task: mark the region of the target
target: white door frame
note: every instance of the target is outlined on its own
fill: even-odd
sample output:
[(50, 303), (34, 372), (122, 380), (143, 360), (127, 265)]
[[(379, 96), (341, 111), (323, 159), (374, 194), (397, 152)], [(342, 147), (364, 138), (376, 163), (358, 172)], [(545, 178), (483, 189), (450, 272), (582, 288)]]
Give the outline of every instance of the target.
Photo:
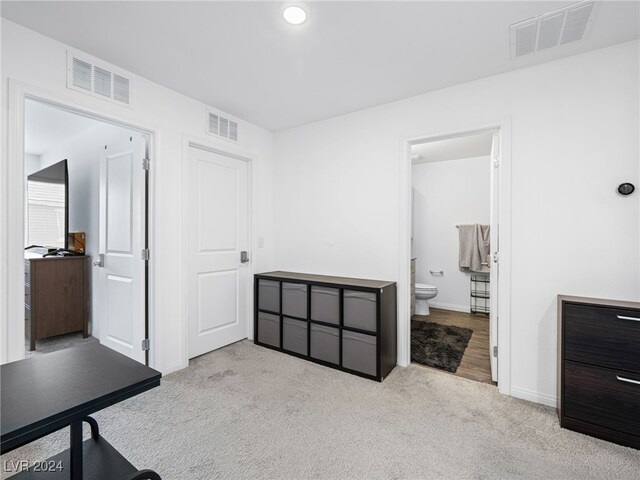
[(149, 246), (151, 254), (149, 263), (148, 308), (150, 346), (149, 365), (161, 370), (162, 360), (161, 342), (162, 327), (156, 322), (155, 267), (154, 257), (155, 247), (155, 227), (154, 214), (156, 202), (155, 167), (159, 160), (160, 129), (140, 120), (129, 109), (112, 105), (105, 105), (103, 101), (76, 92), (57, 92), (10, 78), (8, 96), (7, 150), (0, 166), (0, 176), (4, 178), (2, 188), (6, 193), (0, 199), (2, 206), (0, 210), (0, 239), (6, 239), (6, 244), (1, 244), (0, 257), (2, 265), (6, 265), (6, 275), (0, 275), (0, 303), (4, 306), (0, 313), (0, 332), (4, 341), (0, 346), (1, 354), (0, 362), (4, 363), (25, 358), (24, 331), (24, 197), (24, 108), (26, 100), (35, 100), (64, 110), (135, 131), (147, 136), (148, 155), (152, 166), (149, 177), (148, 220)]
[(500, 275), (498, 300), (499, 304), (498, 345), (499, 352), (498, 389), (503, 394), (511, 395), (511, 356), (510, 351), (511, 309), (510, 282), (511, 266), (510, 177), (510, 164), (511, 120), (509, 116), (501, 119), (476, 124), (455, 126), (448, 130), (400, 138), (399, 186), (399, 230), (398, 283), (398, 366), (406, 366), (410, 365), (410, 272), (411, 238), (410, 232), (411, 218), (411, 150), (413, 145), (491, 130), (500, 130), (500, 147), (499, 188), (500, 194), (499, 203)]
[[(254, 194), (254, 163), (257, 159), (257, 154), (246, 151), (226, 141), (204, 138), (185, 133), (183, 133), (182, 138), (182, 229), (183, 233), (188, 231), (188, 221), (189, 203), (188, 186), (189, 148), (200, 149), (247, 162), (248, 228), (249, 260), (246, 290), (247, 294), (246, 303), (246, 328), (247, 338), (253, 340), (253, 311), (254, 287), (253, 282), (258, 256), (257, 238), (255, 234), (257, 229), (255, 212), (257, 208), (253, 201), (258, 197)], [(188, 323), (189, 295), (188, 280), (189, 276), (189, 253), (187, 248), (182, 248), (182, 279), (181, 283), (183, 303), (182, 314), (184, 321), (180, 323), (181, 333), (181, 351), (182, 367), (187, 367), (189, 363), (188, 352), (189, 322)]]

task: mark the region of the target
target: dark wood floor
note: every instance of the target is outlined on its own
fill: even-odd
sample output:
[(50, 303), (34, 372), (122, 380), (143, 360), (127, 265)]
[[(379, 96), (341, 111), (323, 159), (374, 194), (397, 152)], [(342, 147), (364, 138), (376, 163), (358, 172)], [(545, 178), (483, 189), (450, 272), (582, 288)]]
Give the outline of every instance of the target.
[[(431, 307), (429, 316), (419, 315), (414, 315), (411, 319), (420, 321), (433, 322), (444, 325), (452, 325), (472, 329), (473, 333), (464, 354), (459, 367), (454, 375), (485, 383), (495, 384), (491, 379), (489, 339), (489, 318), (484, 315), (472, 314), (432, 308)], [(432, 368), (422, 365), (419, 366), (426, 368)]]

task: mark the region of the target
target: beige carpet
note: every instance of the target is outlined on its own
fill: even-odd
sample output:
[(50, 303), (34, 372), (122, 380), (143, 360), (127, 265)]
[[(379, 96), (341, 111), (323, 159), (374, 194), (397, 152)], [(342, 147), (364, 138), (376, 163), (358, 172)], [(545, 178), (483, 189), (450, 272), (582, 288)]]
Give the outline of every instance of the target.
[[(554, 410), (498, 394), (495, 387), (419, 367), (397, 368), (382, 384), (352, 376), (259, 347), (245, 341), (195, 359), (188, 369), (165, 377), (161, 387), (96, 414), (103, 435), (139, 468), (153, 468), (165, 479), (189, 480), (225, 478), (341, 479), (348, 478), (509, 479), (523, 478), (570, 479), (637, 479), (640, 471), (640, 452), (559, 428)], [(67, 447), (68, 432), (64, 430), (3, 456), (3, 460), (41, 460)]]
[(29, 350), (30, 346), (28, 339), (25, 339), (25, 352), (27, 358), (32, 356), (41, 355), (59, 350), (90, 343), (100, 342), (97, 338), (90, 336), (84, 339), (81, 332), (77, 332), (48, 338), (39, 340), (36, 343), (36, 349), (32, 351)]

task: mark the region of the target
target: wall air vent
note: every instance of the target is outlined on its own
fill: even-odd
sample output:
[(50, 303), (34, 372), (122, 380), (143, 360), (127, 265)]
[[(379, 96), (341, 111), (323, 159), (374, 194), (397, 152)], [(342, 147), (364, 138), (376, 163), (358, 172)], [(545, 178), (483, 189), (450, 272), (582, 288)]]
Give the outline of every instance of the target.
[(586, 37), (593, 21), (596, 8), (596, 2), (590, 1), (583, 1), (552, 12), (511, 25), (511, 57), (514, 58), (580, 40)]
[(83, 55), (82, 58), (68, 51), (67, 58), (67, 87), (71, 89), (90, 94), (97, 97), (110, 100), (117, 104), (126, 105), (130, 105), (130, 97), (131, 80), (120, 73), (115, 73), (115, 69), (103, 63), (98, 65), (92, 60)]
[(207, 111), (207, 133), (235, 142), (238, 142), (238, 123), (211, 111)]

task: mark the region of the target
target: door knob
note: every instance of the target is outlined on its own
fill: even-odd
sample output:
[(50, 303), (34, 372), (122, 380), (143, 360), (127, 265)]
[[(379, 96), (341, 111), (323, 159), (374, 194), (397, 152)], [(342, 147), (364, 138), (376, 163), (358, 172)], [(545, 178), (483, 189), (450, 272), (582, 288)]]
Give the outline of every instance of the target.
[(95, 267), (104, 267), (104, 254), (99, 254), (99, 260), (97, 261), (95, 261), (91, 264)]
[(241, 263), (245, 263), (249, 262), (248, 252), (246, 251), (241, 251), (241, 257), (240, 259)]

